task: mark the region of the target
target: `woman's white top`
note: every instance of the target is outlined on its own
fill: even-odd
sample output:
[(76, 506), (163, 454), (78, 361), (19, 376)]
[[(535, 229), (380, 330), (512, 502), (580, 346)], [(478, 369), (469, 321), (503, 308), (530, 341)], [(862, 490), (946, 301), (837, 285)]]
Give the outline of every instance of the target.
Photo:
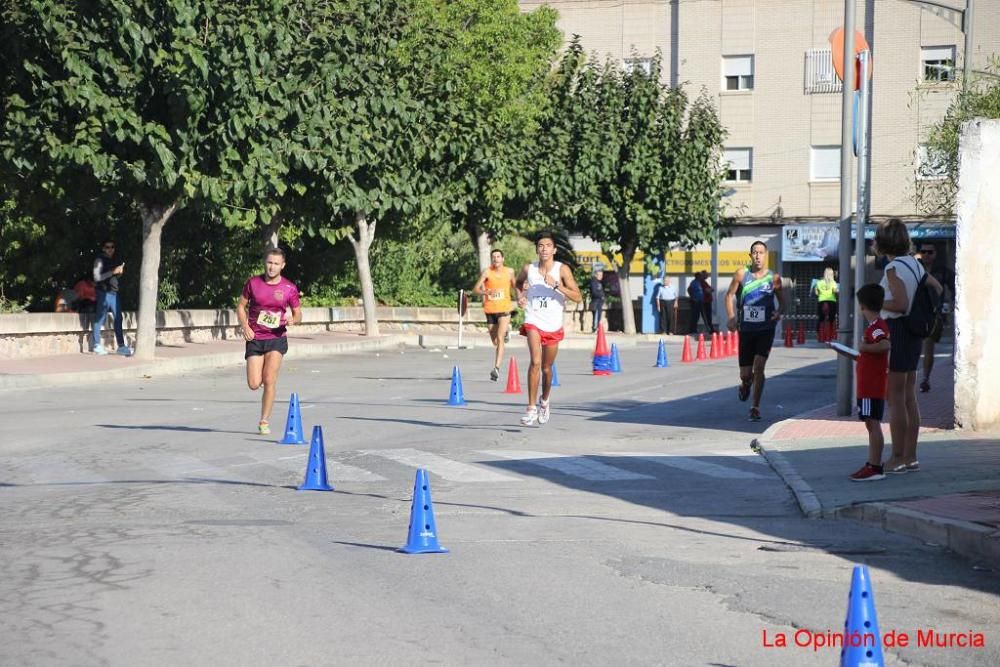
[(885, 300), (890, 300), (893, 296), (890, 290), (888, 278), (888, 271), (894, 268), (896, 277), (902, 281), (905, 287), (907, 303), (906, 312), (901, 312), (882, 310), (880, 315), (884, 319), (889, 319), (902, 317), (908, 314), (913, 302), (913, 298), (919, 281), (925, 271), (920, 261), (910, 256), (902, 256), (894, 259), (886, 265), (880, 284), (885, 289)]
[[(566, 300), (565, 295), (546, 284), (542, 273), (539, 269), (537, 263), (533, 263), (528, 267), (527, 278), (528, 288), (526, 294), (527, 303), (525, 311), (525, 324), (531, 324), (541, 331), (550, 332), (556, 332), (563, 328), (564, 311)], [(558, 281), (560, 278), (561, 262), (556, 261), (547, 273)]]

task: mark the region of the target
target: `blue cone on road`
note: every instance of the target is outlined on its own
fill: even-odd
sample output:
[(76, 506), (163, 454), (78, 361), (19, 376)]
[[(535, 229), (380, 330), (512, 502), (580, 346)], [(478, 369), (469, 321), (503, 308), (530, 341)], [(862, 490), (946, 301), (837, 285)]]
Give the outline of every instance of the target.
[(292, 445), (305, 444), (304, 433), (302, 424), (299, 399), (297, 393), (292, 393), (289, 403), (289, 408), (284, 436), (278, 444)]
[(659, 342), (656, 362), (655, 365), (656, 368), (665, 368), (669, 367), (668, 361), (665, 348), (665, 342), (661, 339)]
[(309, 455), (303, 484), (298, 487), (299, 490), (330, 491), (334, 490), (328, 482), (323, 436), (321, 427), (317, 424), (313, 429)]
[(406, 545), (397, 550), (409, 554), (436, 553), (448, 553), (447, 549), (442, 547), (438, 541), (427, 471), (419, 468), (416, 473), (410, 517), (408, 537)]
[(612, 344), (611, 349), (611, 372), (616, 373), (622, 372), (617, 344)]
[(878, 624), (868, 566), (856, 565), (853, 570), (845, 627), (844, 646), (841, 652), (841, 667), (884, 667), (881, 637)]
[(552, 375), (551, 386), (556, 387), (560, 386), (559, 378), (556, 364), (554, 362), (552, 365)]
[(462, 406), (466, 405), (463, 392), (461, 375), (457, 364), (453, 369), (450, 392), (448, 403), (451, 406)]

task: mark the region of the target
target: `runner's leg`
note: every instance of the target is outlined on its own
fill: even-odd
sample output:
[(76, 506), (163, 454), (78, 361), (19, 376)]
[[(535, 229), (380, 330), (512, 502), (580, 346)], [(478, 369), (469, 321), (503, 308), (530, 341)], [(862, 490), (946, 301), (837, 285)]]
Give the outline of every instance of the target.
[(765, 374), (764, 374), (767, 358), (756, 354), (752, 368), (753, 387), (752, 398), (752, 407), (759, 408), (765, 381)]
[(283, 357), (282, 353), (277, 351), (269, 351), (263, 357), (262, 381), (264, 389), (262, 399), (261, 420), (270, 421), (270, 416), (275, 398), (277, 381), (279, 372)]
[(542, 350), (540, 334), (536, 329), (527, 329), (527, 338), (530, 355), (530, 362), (527, 376), (528, 388), (528, 408), (532, 408), (537, 404), (542, 362)]
[(496, 350), (494, 365), (495, 368), (500, 368), (503, 359), (503, 355), (505, 347), (505, 337), (509, 329), (510, 315), (499, 316), (497, 325), (494, 327), (495, 333), (491, 333)]
[(548, 401), (551, 390), (552, 382), (552, 367), (558, 353), (558, 344), (542, 347), (542, 392), (541, 396), (542, 400)]
[(247, 376), (247, 383), (249, 388), (254, 391), (260, 388), (262, 384), (264, 359), (263, 355), (254, 355), (246, 359), (247, 366), (246, 370)]

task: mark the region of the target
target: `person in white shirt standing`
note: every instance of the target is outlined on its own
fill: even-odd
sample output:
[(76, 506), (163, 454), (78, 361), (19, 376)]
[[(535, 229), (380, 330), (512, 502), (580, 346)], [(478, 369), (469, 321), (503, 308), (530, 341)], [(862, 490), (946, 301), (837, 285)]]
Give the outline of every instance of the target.
[[(569, 267), (555, 260), (556, 248), (554, 235), (550, 232), (542, 232), (537, 236), (536, 245), (538, 261), (524, 266), (515, 281), (519, 294), (518, 305), (525, 309), (525, 319), (519, 334), (526, 336), (531, 357), (527, 380), (528, 388), (528, 406), (520, 421), (522, 425), (544, 424), (549, 420), (550, 412), (549, 400), (552, 378), (552, 366), (558, 352), (558, 345), (564, 336), (563, 324), (565, 304), (567, 300), (579, 302), (582, 298), (579, 288)], [(539, 384), (541, 384), (541, 395), (539, 399)]]
[(662, 278), (662, 283), (658, 290), (655, 302), (659, 317), (661, 333), (666, 334), (671, 334), (676, 332), (677, 291), (667, 275)]

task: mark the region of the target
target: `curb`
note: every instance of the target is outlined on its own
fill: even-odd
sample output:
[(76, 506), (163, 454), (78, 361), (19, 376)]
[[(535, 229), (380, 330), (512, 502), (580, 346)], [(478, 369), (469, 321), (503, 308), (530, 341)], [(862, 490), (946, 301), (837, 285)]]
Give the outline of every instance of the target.
[[(123, 368), (89, 371), (80, 371), (39, 375), (14, 375), (0, 376), (0, 391), (21, 390), (69, 386), (92, 381), (140, 379), (154, 375), (176, 375), (200, 369), (243, 365), (244, 361), (237, 350), (231, 353), (220, 353), (143, 362)], [(335, 355), (355, 352), (380, 350), (415, 343), (413, 335), (388, 335), (372, 341), (356, 341), (293, 346), (287, 356), (287, 360)]]
[(792, 491), (794, 495), (802, 513), (808, 518), (823, 518), (824, 514), (821, 503), (815, 493), (811, 488), (781, 453), (767, 450), (763, 445), (759, 444), (759, 451), (771, 467)]
[(975, 561), (983, 561), (994, 566), (1000, 565), (1000, 531), (974, 523), (932, 515), (882, 502), (872, 502), (836, 509), (829, 514), (835, 518), (846, 518), (877, 526), (888, 532), (904, 534), (932, 544), (941, 545), (954, 552)]

